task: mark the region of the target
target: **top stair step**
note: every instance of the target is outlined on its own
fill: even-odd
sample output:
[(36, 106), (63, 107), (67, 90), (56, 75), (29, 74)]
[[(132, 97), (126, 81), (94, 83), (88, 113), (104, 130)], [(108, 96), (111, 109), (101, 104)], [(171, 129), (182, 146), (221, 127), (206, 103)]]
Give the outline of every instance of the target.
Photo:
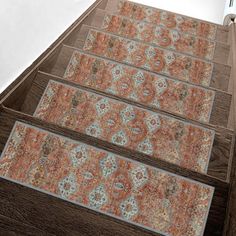
[(109, 33), (112, 33), (126, 38), (133, 39), (147, 43), (151, 45), (160, 47), (168, 49), (195, 57), (216, 62), (222, 64), (227, 64), (229, 59), (230, 45), (199, 37), (195, 36), (191, 34), (180, 32), (174, 29), (169, 29), (163, 26), (157, 25), (142, 21), (138, 21), (123, 16), (112, 14), (98, 8), (90, 25), (103, 30)]
[(127, 1), (119, 0), (109, 0), (105, 9), (110, 12), (128, 17), (137, 20), (142, 21), (146, 21), (158, 25), (162, 25), (170, 29), (175, 29), (181, 32), (191, 34), (195, 36), (201, 37), (212, 40), (219, 41), (224, 43), (228, 43), (228, 36), (229, 32), (228, 28), (223, 26), (185, 16), (167, 11), (136, 3)]

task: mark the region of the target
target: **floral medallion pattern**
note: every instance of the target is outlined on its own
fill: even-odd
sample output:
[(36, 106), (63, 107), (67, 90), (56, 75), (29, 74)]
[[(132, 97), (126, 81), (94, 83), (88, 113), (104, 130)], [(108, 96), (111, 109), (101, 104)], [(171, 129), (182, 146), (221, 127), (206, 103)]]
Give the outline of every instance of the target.
[(117, 8), (118, 8), (116, 12), (121, 15), (140, 21), (146, 21), (153, 24), (157, 25), (161, 25), (167, 28), (171, 29), (175, 29), (181, 32), (192, 34), (198, 37), (209, 38), (207, 39), (215, 40), (216, 36), (217, 26), (213, 24), (188, 17), (158, 9), (131, 2), (127, 1), (119, 1)]
[(98, 31), (90, 29), (84, 44), (83, 50), (90, 52), (96, 55), (101, 56), (134, 66), (151, 71), (157, 73), (169, 76), (176, 78), (180, 80), (187, 81), (196, 84), (205, 86), (209, 86), (210, 84), (213, 69), (213, 65), (212, 63), (181, 54), (166, 50), (143, 43), (141, 43), (116, 36), (111, 34)]
[[(57, 82), (50, 81), (34, 115), (39, 118), (82, 133), (107, 141), (111, 143), (144, 153), (149, 155), (153, 158), (159, 158), (172, 163), (197, 171), (206, 173), (214, 137), (214, 131), (183, 122), (179, 120), (156, 113), (106, 97)], [(111, 159), (103, 161), (100, 165), (104, 168), (104, 176), (111, 174), (114, 170), (116, 165)], [(86, 153), (85, 151), (76, 156), (76, 161), (72, 160), (73, 164), (79, 166), (78, 160), (87, 160), (83, 157)], [(136, 185), (138, 185), (138, 181), (135, 181)]]
[[(203, 88), (195, 86), (182, 82), (141, 70), (116, 63), (86, 54), (79, 51), (74, 51), (63, 78), (77, 84), (84, 86), (123, 98), (137, 102), (147, 106), (160, 109), (195, 120), (205, 122), (209, 122), (214, 100), (215, 94), (213, 90)], [(103, 100), (97, 105), (96, 109), (101, 116), (108, 107), (105, 103), (102, 111), (99, 107)]]
[(137, 21), (124, 17), (116, 15), (106, 14), (103, 22), (102, 29), (110, 33), (114, 33), (120, 36), (125, 37), (132, 39), (136, 39), (144, 42), (165, 48), (174, 50), (181, 53), (185, 53), (194, 56), (209, 60), (212, 60), (214, 56), (215, 46), (215, 42), (207, 40), (203, 38), (196, 37), (192, 35), (180, 32), (176, 30), (172, 30), (159, 25), (156, 25), (141, 21)]
[[(95, 210), (141, 226), (153, 231), (172, 236), (198, 236), (203, 234), (204, 228), (212, 198), (214, 192), (214, 188), (164, 171), (156, 168), (145, 166), (140, 163), (132, 161), (122, 157), (114, 155), (103, 150), (92, 147), (29, 125), (17, 122), (14, 127), (0, 159), (0, 175), (7, 178), (17, 181), (29, 186), (42, 190), (78, 204)], [(81, 165), (75, 166), (70, 156), (75, 156), (75, 150), (79, 151), (77, 156), (81, 156), (81, 150), (85, 156)], [(104, 165), (108, 165), (109, 173), (109, 179), (104, 173)], [(50, 148), (45, 155), (45, 147), (50, 141)]]

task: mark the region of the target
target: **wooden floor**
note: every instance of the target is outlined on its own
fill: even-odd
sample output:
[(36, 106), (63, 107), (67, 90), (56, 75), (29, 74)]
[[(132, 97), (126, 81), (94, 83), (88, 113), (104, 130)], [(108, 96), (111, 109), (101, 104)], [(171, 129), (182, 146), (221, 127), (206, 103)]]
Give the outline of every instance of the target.
[[(230, 179), (230, 184), (231, 184), (229, 193), (230, 195), (228, 210), (225, 231), (225, 235), (229, 236), (233, 236), (236, 235), (236, 149), (235, 147), (234, 154), (232, 165), (232, 173)], [(232, 64), (232, 76), (231, 85), (232, 91), (235, 91), (236, 87), (236, 35), (236, 24), (232, 24), (230, 27), (231, 35), (232, 52), (231, 56)], [(236, 97), (235, 92), (233, 92), (233, 100), (232, 104), (233, 110), (234, 115), (232, 119), (232, 123), (234, 128), (234, 132), (236, 129)]]
[[(69, 84), (71, 83), (63, 81), (62, 77), (69, 60), (75, 48), (80, 48), (85, 37), (85, 31), (90, 27), (98, 26), (99, 22), (94, 23), (94, 17), (101, 17), (107, 4), (108, 0), (98, 0), (65, 32), (24, 72), (0, 95), (0, 152), (2, 152), (15, 121), (21, 121), (76, 140), (81, 141), (144, 163), (156, 167), (214, 186), (215, 192), (206, 227), (205, 236), (236, 236), (236, 150), (235, 146), (236, 110), (236, 97), (234, 91), (236, 91), (236, 26), (232, 24), (229, 29), (218, 26), (217, 35), (219, 53), (215, 54), (213, 78), (210, 86), (216, 93), (216, 97), (211, 118), (209, 123), (203, 123), (192, 120), (188, 120), (193, 124), (197, 124), (215, 130), (216, 134), (207, 175), (194, 172), (163, 161), (146, 158), (146, 155), (113, 145), (107, 142), (49, 123), (42, 121), (32, 116), (50, 78), (51, 79)], [(6, 179), (0, 177), (0, 235), (101, 235), (120, 235), (138, 236), (159, 235), (150, 231), (110, 217), (77, 205)], [(224, 55), (229, 48), (226, 44), (232, 45), (230, 59), (224, 64), (220, 55)], [(153, 110), (176, 118), (176, 114), (169, 114), (164, 110)], [(129, 102), (142, 108), (142, 104)], [(185, 121), (184, 117), (178, 115), (178, 119)], [(89, 88), (81, 87), (89, 92)], [(229, 38), (226, 37), (230, 31)]]

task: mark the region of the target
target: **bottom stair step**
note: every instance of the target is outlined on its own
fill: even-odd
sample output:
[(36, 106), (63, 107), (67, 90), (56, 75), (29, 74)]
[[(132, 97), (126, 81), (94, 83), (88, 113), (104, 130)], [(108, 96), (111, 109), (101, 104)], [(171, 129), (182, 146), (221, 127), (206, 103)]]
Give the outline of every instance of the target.
[(94, 210), (136, 225), (157, 233), (171, 235), (203, 235), (204, 229), (206, 222), (214, 191), (213, 187), (155, 168), (148, 166), (142, 164), (108, 152), (49, 132), (20, 122), (16, 122), (1, 156), (0, 165), (0, 175), (7, 178), (37, 189), (45, 191), (59, 197)]

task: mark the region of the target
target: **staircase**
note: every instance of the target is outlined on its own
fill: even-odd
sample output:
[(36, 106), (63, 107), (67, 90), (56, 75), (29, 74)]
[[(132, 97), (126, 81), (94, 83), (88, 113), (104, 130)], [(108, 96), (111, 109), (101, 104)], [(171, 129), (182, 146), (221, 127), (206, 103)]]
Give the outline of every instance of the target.
[(11, 85), (0, 95), (0, 147), (1, 151), (0, 168), (0, 231), (2, 235), (9, 235), (13, 232), (20, 235), (132, 235), (209, 236), (232, 235), (230, 227), (232, 196), (232, 186), (234, 179), (234, 119), (233, 80), (234, 76), (232, 38), (232, 27), (225, 27), (128, 1), (118, 0), (98, 0), (43, 54)]

